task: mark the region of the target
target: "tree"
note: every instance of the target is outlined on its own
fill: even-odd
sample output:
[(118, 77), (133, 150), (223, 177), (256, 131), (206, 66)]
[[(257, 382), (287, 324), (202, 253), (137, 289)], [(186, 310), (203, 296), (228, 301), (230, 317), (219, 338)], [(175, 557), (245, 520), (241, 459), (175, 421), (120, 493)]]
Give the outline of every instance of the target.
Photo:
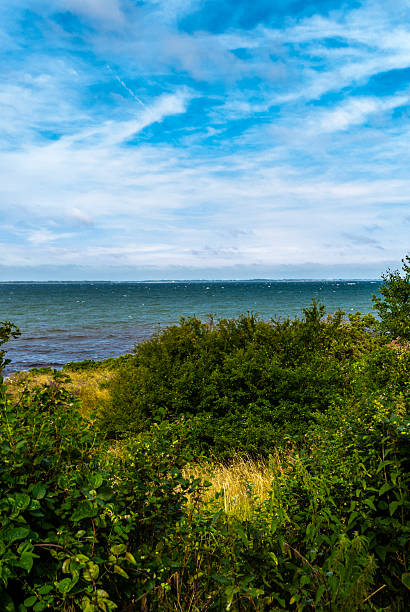
[[(0, 347), (7, 342), (12, 338), (17, 338), (20, 334), (19, 329), (12, 323), (8, 321), (0, 322)], [(11, 361), (5, 358), (5, 350), (0, 349), (0, 384), (2, 380), (2, 372), (4, 368)]]
[(373, 307), (378, 313), (380, 320), (380, 327), (382, 332), (394, 338), (410, 339), (410, 256), (406, 255), (402, 262), (402, 271), (396, 270), (393, 271), (389, 270), (382, 275), (383, 283), (379, 289), (380, 297), (373, 294), (372, 299), (374, 303)]

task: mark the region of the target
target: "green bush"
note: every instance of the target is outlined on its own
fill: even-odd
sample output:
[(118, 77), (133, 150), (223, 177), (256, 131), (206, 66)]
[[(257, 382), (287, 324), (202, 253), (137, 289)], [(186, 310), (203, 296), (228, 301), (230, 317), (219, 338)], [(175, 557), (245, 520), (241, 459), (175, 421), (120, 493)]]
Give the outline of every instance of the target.
[(184, 479), (180, 470), (190, 456), (181, 443), (169, 438), (166, 427), (158, 428), (155, 437), (128, 443), (118, 457), (109, 452), (94, 424), (80, 417), (78, 402), (63, 388), (64, 376), (54, 382), (24, 394), (18, 405), (11, 405), (3, 389), (0, 407), (0, 525), (0, 600), (7, 610), (79, 609), (88, 610), (109, 610), (119, 606), (123, 610), (140, 598), (145, 597), (162, 582), (166, 582), (174, 571), (172, 547), (167, 549), (176, 525), (185, 514), (187, 495), (194, 495), (199, 483)]
[(316, 423), (309, 429), (308, 436), (314, 443), (304, 461), (310, 472), (322, 481), (328, 493), (328, 506), (333, 506), (333, 513), (338, 509), (339, 518), (348, 537), (356, 533), (365, 538), (367, 552), (375, 558), (374, 581), (387, 590), (376, 597), (383, 609), (404, 610), (410, 581), (408, 570), (410, 502), (409, 495), (410, 440), (409, 397), (400, 394), (396, 396), (388, 391), (383, 393), (375, 393), (366, 399), (354, 400), (335, 406), (325, 415), (318, 415)]
[(377, 312), (380, 319), (380, 328), (382, 332), (393, 338), (410, 339), (410, 256), (406, 255), (402, 262), (402, 271), (396, 270), (393, 271), (389, 270), (382, 275), (383, 283), (379, 289), (380, 296), (373, 295), (374, 308)]
[(326, 410), (335, 396), (352, 392), (352, 363), (362, 355), (370, 353), (379, 342), (370, 329), (375, 321), (371, 316), (352, 315), (346, 322), (341, 311), (326, 318), (323, 306), (313, 303), (311, 308), (305, 309), (303, 319), (264, 321), (252, 314), (208, 325), (195, 318), (181, 319), (180, 324), (169, 327), (135, 348), (135, 353), (119, 368), (110, 385), (111, 402), (103, 414), (102, 425), (110, 434), (119, 435), (146, 431), (154, 420), (165, 417), (172, 422), (184, 415), (191, 420), (191, 443), (197, 450), (210, 450), (220, 456), (228, 457), (234, 452), (269, 454), (273, 444), (280, 442), (284, 435), (297, 436), (304, 432), (314, 412)]
[[(0, 322), (0, 347), (6, 343), (12, 338), (17, 338), (20, 334), (19, 329), (12, 323), (8, 321), (3, 321), (5, 322)], [(0, 385), (2, 382), (2, 374), (4, 367), (10, 363), (10, 360), (5, 358), (6, 352), (4, 349), (0, 349)]]
[(62, 369), (65, 371), (67, 370), (73, 372), (104, 370), (114, 370), (127, 362), (127, 361), (130, 356), (129, 354), (125, 354), (114, 358), (107, 358), (103, 360), (86, 359), (81, 361), (69, 362), (65, 363)]
[[(410, 578), (408, 569), (409, 537), (409, 444), (410, 434), (408, 382), (409, 352), (404, 345), (385, 346), (366, 329), (372, 321), (354, 314), (347, 325), (339, 315), (323, 320), (323, 311), (314, 306), (301, 321), (265, 323), (251, 316), (209, 327), (194, 319), (168, 330), (141, 349), (145, 359), (138, 364), (159, 363), (169, 375), (191, 372), (192, 353), (213, 378), (205, 395), (193, 375), (185, 378), (198, 393), (198, 407), (216, 404), (212, 411), (197, 410), (189, 419), (175, 409), (173, 423), (152, 421), (165, 418), (160, 406), (147, 415), (147, 431), (109, 447), (95, 421), (81, 418), (79, 402), (65, 389), (66, 375), (56, 372), (50, 384), (25, 391), (16, 405), (9, 400), (6, 386), (0, 383), (0, 610), (23, 612), (27, 610), (94, 610), (211, 611), (353, 610), (406, 611)], [(292, 431), (288, 412), (293, 412), (297, 449), (288, 433), (280, 467), (272, 475), (272, 490), (263, 503), (248, 488), (253, 512), (247, 521), (226, 515), (218, 495), (205, 504), (200, 497), (205, 483), (184, 476), (183, 468), (194, 459), (203, 461), (198, 449), (216, 444), (216, 453), (227, 456), (229, 448), (249, 448), (256, 454), (266, 452), (283, 422)], [(222, 384), (227, 384), (234, 409), (218, 395)], [(269, 394), (276, 392), (276, 411), (274, 419)], [(1, 332), (4, 341), (14, 329), (8, 325)], [(246, 412), (240, 407), (252, 397), (257, 397)], [(184, 387), (180, 379), (176, 387), (182, 395)], [(184, 407), (186, 398), (172, 405)], [(154, 398), (154, 387), (146, 386)]]

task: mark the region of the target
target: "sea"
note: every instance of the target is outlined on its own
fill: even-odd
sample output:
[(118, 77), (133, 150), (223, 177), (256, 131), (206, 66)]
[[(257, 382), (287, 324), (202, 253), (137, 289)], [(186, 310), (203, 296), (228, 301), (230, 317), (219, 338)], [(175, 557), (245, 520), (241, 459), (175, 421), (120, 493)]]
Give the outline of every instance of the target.
[(372, 294), (377, 292), (382, 281), (337, 280), (309, 281), (286, 281), (253, 280), (249, 281), (187, 281), (139, 282), (0, 282), (0, 321), (10, 320), (19, 327), (22, 336), (5, 344), (10, 363), (4, 374), (45, 366), (60, 368), (67, 362), (88, 359), (103, 359), (130, 352), (135, 345), (148, 338), (159, 329), (178, 322), (181, 317), (197, 316), (204, 321), (210, 313), (216, 318), (231, 318), (243, 313), (254, 312), (264, 319), (301, 316), (303, 307), (308, 307), (313, 299), (320, 300), (331, 314), (340, 308), (347, 313), (359, 311), (365, 314), (372, 311)]

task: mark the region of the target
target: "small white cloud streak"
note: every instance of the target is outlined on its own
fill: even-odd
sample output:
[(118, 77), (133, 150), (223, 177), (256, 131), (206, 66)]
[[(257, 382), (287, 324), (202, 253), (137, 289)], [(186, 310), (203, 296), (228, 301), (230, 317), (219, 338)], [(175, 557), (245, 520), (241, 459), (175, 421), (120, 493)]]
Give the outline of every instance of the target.
[(104, 25), (109, 28), (121, 26), (124, 24), (125, 17), (121, 7), (121, 0), (51, 0), (51, 5), (53, 5), (59, 10), (74, 12), (73, 13), (90, 19)]
[(359, 125), (365, 122), (370, 117), (375, 114), (393, 110), (401, 106), (408, 104), (410, 100), (409, 96), (398, 95), (387, 99), (372, 97), (355, 97), (341, 104), (335, 108), (320, 112), (318, 118), (312, 119), (312, 129), (320, 131), (331, 132), (348, 129), (352, 126)]
[(60, 233), (52, 232), (46, 228), (42, 228), (28, 232), (27, 238), (28, 242), (36, 246), (40, 246), (47, 245), (54, 242), (64, 240), (67, 238), (70, 238), (74, 235), (70, 233)]
[(69, 219), (78, 222), (83, 225), (88, 226), (92, 226), (94, 223), (91, 217), (78, 208), (74, 207), (66, 212)]
[(120, 84), (138, 104), (145, 108), (146, 105), (141, 100), (126, 84), (112, 69), (108, 64), (107, 67), (113, 75), (114, 77)]

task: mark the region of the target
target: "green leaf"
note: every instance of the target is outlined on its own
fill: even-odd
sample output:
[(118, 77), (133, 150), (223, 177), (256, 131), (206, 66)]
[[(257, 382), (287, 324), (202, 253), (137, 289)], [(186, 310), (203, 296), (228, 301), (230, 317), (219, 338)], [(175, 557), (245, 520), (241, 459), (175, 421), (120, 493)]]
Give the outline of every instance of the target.
[(73, 586), (73, 583), (71, 579), (67, 577), (63, 579), (57, 583), (57, 587), (60, 593), (65, 594), (69, 592)]
[(79, 521), (85, 518), (95, 517), (97, 513), (97, 509), (91, 501), (87, 500), (80, 502), (78, 506), (71, 516), (71, 520), (75, 522)]
[(317, 590), (315, 600), (315, 606), (317, 606), (321, 599), (326, 589), (325, 585), (321, 584)]
[(32, 491), (32, 495), (35, 499), (39, 500), (44, 498), (46, 494), (46, 487), (41, 483), (36, 483), (33, 488)]
[(126, 559), (133, 565), (135, 565), (137, 564), (135, 559), (133, 555), (129, 552), (126, 552), (125, 555)]
[(30, 572), (32, 568), (33, 564), (33, 557), (34, 557), (33, 553), (29, 552), (23, 552), (18, 562), (18, 566), (24, 569), (28, 572)]
[(110, 547), (111, 552), (116, 556), (126, 552), (126, 545), (124, 544), (118, 544)]
[(380, 472), (385, 467), (394, 463), (392, 460), (386, 460), (380, 462), (376, 471), (376, 474)]
[(42, 595), (50, 593), (53, 589), (53, 585), (47, 584), (45, 585), (44, 585), (38, 589), (38, 593)]
[(30, 502), (30, 496), (24, 493), (16, 493), (13, 505), (13, 510), (18, 510), (19, 512), (25, 510), (28, 506)]
[(370, 497), (372, 498), (368, 498), (364, 500), (363, 499), (363, 503), (370, 507), (372, 509), (376, 511), (376, 508), (373, 501), (374, 500), (374, 496)]
[(389, 504), (389, 511), (391, 516), (393, 516), (393, 515), (399, 506), (402, 505), (400, 501), (394, 501)]
[(391, 489), (392, 489), (392, 485), (391, 484), (386, 482), (379, 490), (378, 492), (380, 497), (382, 495)]
[(270, 557), (276, 566), (278, 566), (278, 560), (276, 554), (271, 551), (268, 553)]
[(228, 602), (226, 609), (229, 610), (233, 600), (234, 595), (238, 592), (239, 592), (239, 588), (234, 585), (230, 585), (226, 587), (225, 592), (226, 597)]
[(34, 510), (38, 510), (41, 506), (39, 500), (35, 499), (31, 499), (28, 508), (30, 511)]
[(113, 495), (113, 492), (111, 488), (107, 486), (103, 486), (98, 490), (97, 495), (98, 499), (102, 500), (103, 501), (107, 501), (111, 499)]
[(33, 550), (33, 546), (31, 542), (26, 540), (19, 544), (17, 551), (19, 555), (26, 552), (32, 552)]
[(118, 565), (114, 565), (114, 572), (122, 576), (123, 577), (128, 579), (129, 577), (127, 573), (119, 566)]
[(407, 572), (402, 574), (401, 579), (402, 583), (410, 590), (410, 572)]
[(1, 607), (2, 612), (15, 612), (15, 607), (13, 602), (11, 598), (7, 593), (2, 590), (0, 590), (0, 598), (2, 609)]
[(352, 526), (352, 525), (357, 517), (359, 516), (359, 512), (352, 512), (349, 517), (348, 523), (348, 527)]
[(84, 579), (90, 582), (97, 579), (99, 574), (99, 569), (98, 565), (92, 562), (90, 562), (83, 572)]
[(17, 527), (15, 528), (11, 528), (7, 530), (6, 531), (3, 535), (4, 539), (8, 542), (11, 543), (17, 540), (22, 539), (27, 537), (31, 530), (27, 527)]
[(24, 602), (23, 602), (26, 607), (31, 607), (36, 603), (38, 599), (37, 596), (33, 595), (24, 600)]
[(103, 481), (103, 477), (101, 474), (97, 473), (98, 474), (91, 475), (89, 479), (92, 489), (97, 489), (102, 485)]

